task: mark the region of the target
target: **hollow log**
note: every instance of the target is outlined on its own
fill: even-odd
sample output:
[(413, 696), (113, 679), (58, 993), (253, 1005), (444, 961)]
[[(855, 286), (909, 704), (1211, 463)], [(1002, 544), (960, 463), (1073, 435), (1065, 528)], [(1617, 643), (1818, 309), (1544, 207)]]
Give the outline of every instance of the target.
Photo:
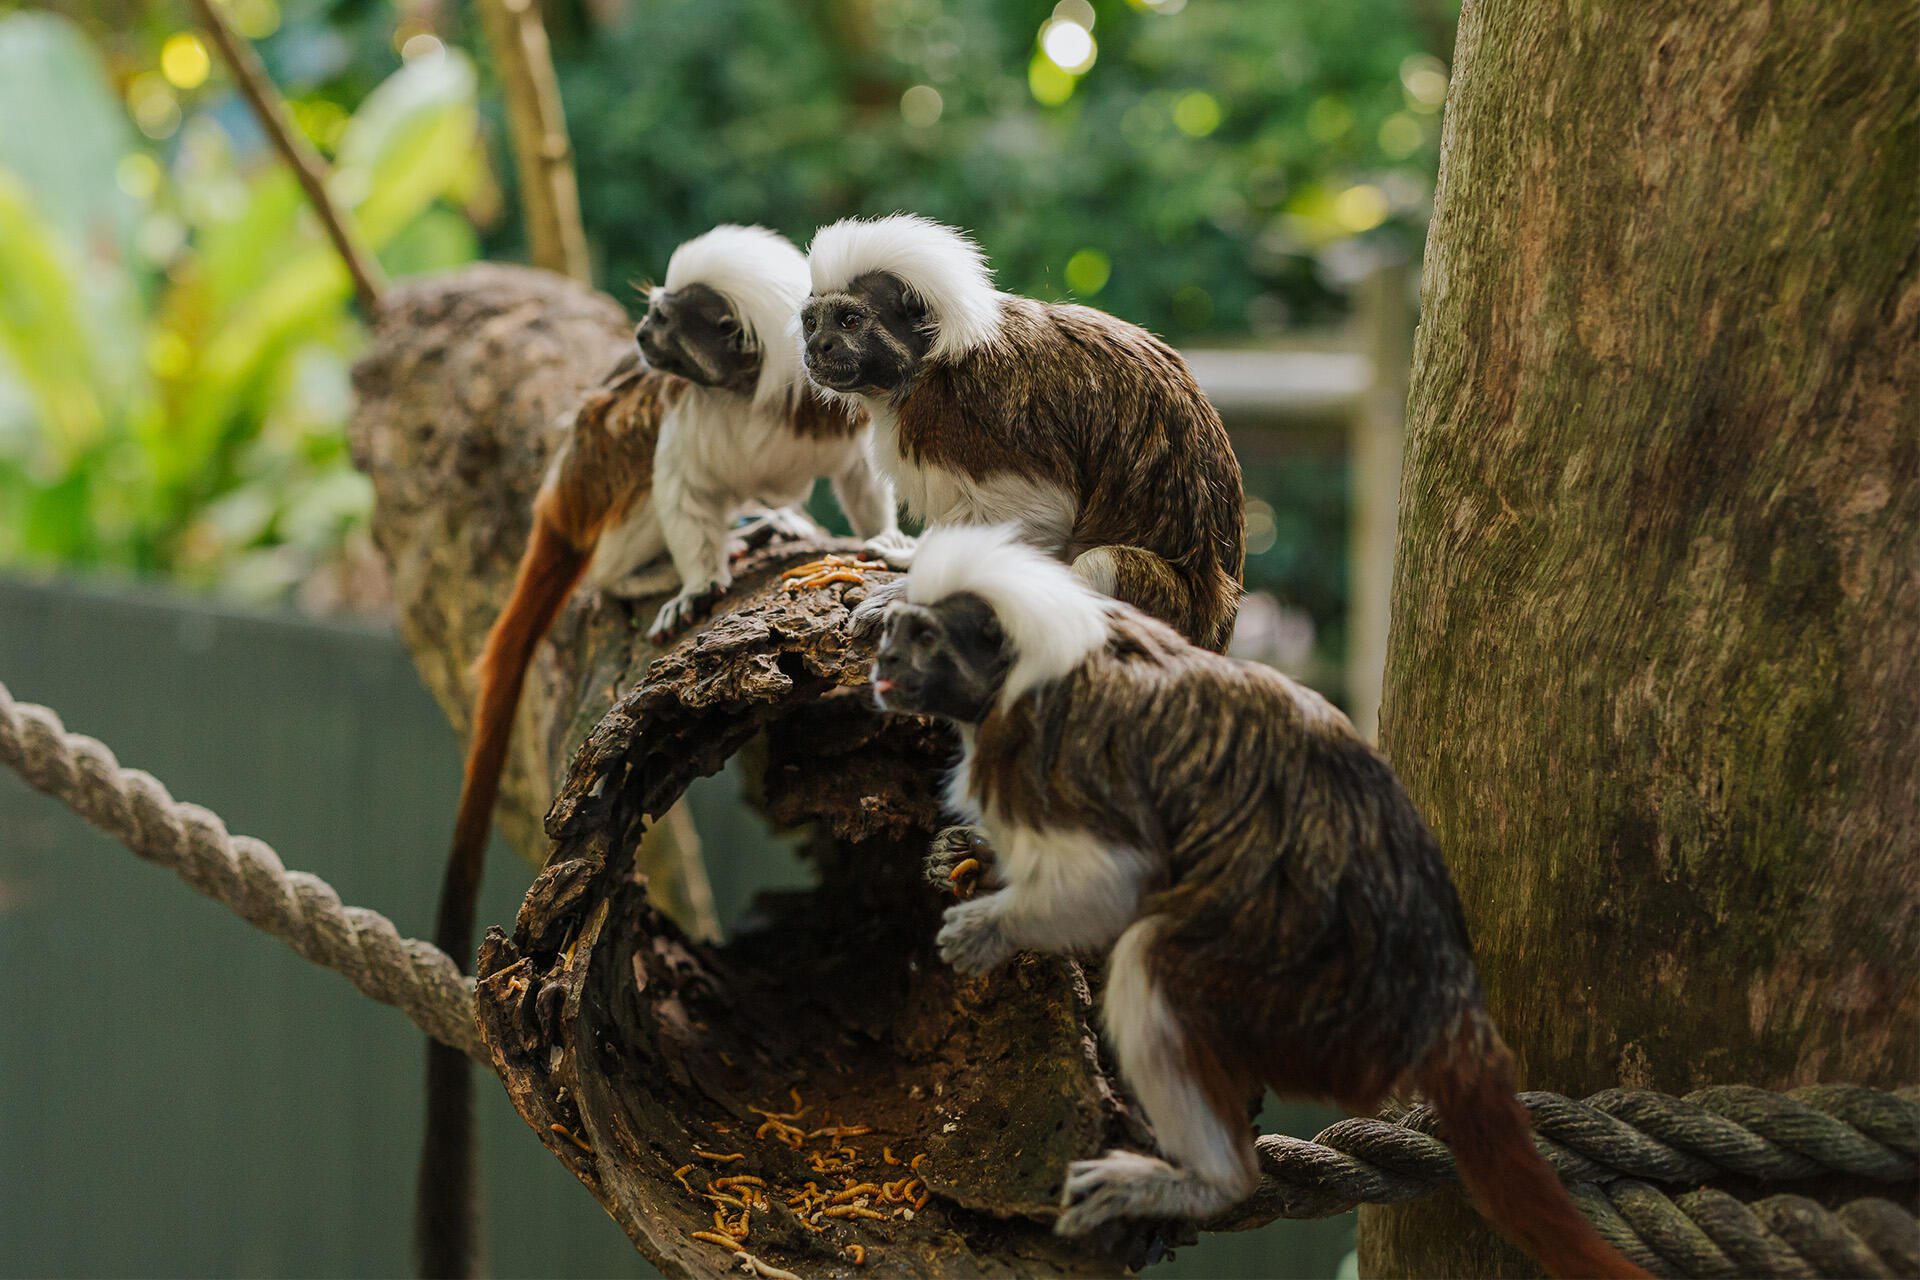
[[(923, 852), (940, 822), (937, 783), (955, 745), (933, 722), (879, 716), (863, 693), (871, 652), (843, 627), (864, 586), (787, 590), (778, 571), (838, 544), (790, 543), (749, 554), (714, 619), (663, 653), (643, 638), (656, 601), (631, 604), (580, 593), (556, 625), (528, 684), (499, 818), (525, 848), (551, 849), (512, 930), (491, 929), (479, 955), (478, 1015), (497, 1070), (519, 1112), (654, 1264), (670, 1275), (717, 1276), (739, 1267), (728, 1232), (747, 1227), (737, 1252), (803, 1274), (968, 1275), (1100, 1275), (1148, 1262), (1170, 1241), (1144, 1227), (1073, 1245), (1050, 1233), (1051, 1207), (1065, 1163), (1146, 1138), (1101, 1069), (1086, 978), (1071, 962), (1028, 956), (987, 980), (959, 981), (931, 952), (942, 896), (922, 879)], [(471, 693), (467, 668), (504, 597), (528, 526), (528, 508), (553, 439), (631, 342), (629, 322), (612, 300), (542, 271), (486, 266), (393, 290), (357, 376), (353, 447), (376, 487), (375, 537), (393, 566), (401, 632), (434, 693), (461, 727)], [(819, 887), (762, 900), (732, 941), (716, 946), (688, 937), (661, 906), (659, 877), (637, 861), (643, 833), (694, 780), (739, 755), (758, 808), (779, 829), (803, 829)]]
[[(1410, 412), (1381, 741), (1445, 848), (1475, 937), (1491, 1010), (1520, 1059), (1524, 1086), (1580, 1094), (1619, 1084), (1680, 1093), (1710, 1085), (1911, 1084), (1920, 1070), (1920, 863), (1913, 854), (1920, 803), (1920, 441), (1912, 409), (1920, 388), (1920, 259), (1914, 251), (1920, 99), (1907, 54), (1917, 33), (1912, 7), (1861, 0), (1813, 4), (1473, 0), (1464, 13), (1427, 259)], [(1455, 1197), (1361, 1211), (1360, 1264), (1370, 1275), (1530, 1274)]]

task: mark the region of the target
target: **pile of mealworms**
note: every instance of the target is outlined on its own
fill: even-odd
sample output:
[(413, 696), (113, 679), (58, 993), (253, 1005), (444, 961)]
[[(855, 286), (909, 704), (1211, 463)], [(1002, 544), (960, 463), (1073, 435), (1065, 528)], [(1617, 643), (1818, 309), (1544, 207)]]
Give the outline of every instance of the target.
[[(851, 1224), (861, 1220), (910, 1220), (929, 1203), (930, 1194), (918, 1171), (925, 1153), (903, 1160), (883, 1145), (877, 1157), (860, 1152), (849, 1140), (873, 1133), (869, 1126), (853, 1123), (828, 1123), (810, 1129), (800, 1123), (810, 1109), (796, 1089), (788, 1089), (793, 1109), (783, 1112), (750, 1105), (747, 1109), (763, 1118), (753, 1136), (758, 1143), (777, 1142), (795, 1152), (805, 1152), (808, 1169), (819, 1176), (789, 1190), (770, 1185), (761, 1175), (715, 1173), (706, 1179), (704, 1189), (695, 1184), (702, 1165), (694, 1161), (675, 1170), (673, 1175), (689, 1195), (713, 1205), (713, 1229), (689, 1232), (693, 1239), (738, 1252), (750, 1236), (753, 1213), (770, 1211), (774, 1197), (780, 1197), (804, 1229), (824, 1236), (837, 1223)], [(696, 1145), (692, 1154), (720, 1169), (749, 1159), (745, 1152), (710, 1151)], [(866, 1248), (854, 1241), (841, 1247), (840, 1253), (856, 1267), (865, 1265)]]

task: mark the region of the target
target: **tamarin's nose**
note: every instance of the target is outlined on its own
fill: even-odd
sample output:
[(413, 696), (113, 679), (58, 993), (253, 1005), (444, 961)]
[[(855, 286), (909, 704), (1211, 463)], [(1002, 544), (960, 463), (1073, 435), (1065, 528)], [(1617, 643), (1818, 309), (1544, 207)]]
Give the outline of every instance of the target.
[(643, 354), (651, 358), (659, 354), (660, 346), (657, 330), (648, 320), (642, 320), (636, 329), (635, 336), (636, 342)]

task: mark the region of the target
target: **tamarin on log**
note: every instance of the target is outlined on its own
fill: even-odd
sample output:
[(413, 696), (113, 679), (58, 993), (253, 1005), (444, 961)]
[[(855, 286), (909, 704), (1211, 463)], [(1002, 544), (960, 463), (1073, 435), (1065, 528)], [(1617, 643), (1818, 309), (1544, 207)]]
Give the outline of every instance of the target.
[[(997, 291), (979, 247), (961, 232), (914, 215), (900, 214), (869, 221), (847, 219), (819, 230), (808, 249), (812, 293), (800, 315), (808, 377), (872, 415), (874, 459), (915, 515), (929, 526), (1013, 522), (1027, 541), (1067, 563), (1088, 583), (1169, 623), (1197, 645), (1224, 651), (1242, 594), (1244, 499), (1240, 469), (1223, 425), (1179, 354), (1144, 330), (1092, 308), (1041, 302)], [(874, 625), (892, 590), (888, 583), (855, 611), (856, 628)], [(911, 549), (887, 557), (896, 568), (911, 562)]]
[(1527, 1114), (1514, 1095), (1510, 1057), (1484, 1007), (1463, 915), (1435, 840), (1388, 765), (1325, 699), (1270, 669), (1191, 646), (1167, 625), (1100, 593), (1006, 527), (935, 530), (920, 541), (902, 596), (889, 606), (874, 672), (874, 694), (884, 709), (940, 716), (957, 724), (963, 749), (946, 789), (949, 806), (984, 830), (997, 851), (993, 891), (948, 908), (936, 942), (942, 957), (964, 975), (984, 974), (1024, 947), (1053, 952), (1110, 950), (1102, 1022), (1122, 1075), (1150, 1119), (1164, 1159), (1118, 1150), (1067, 1169), (1058, 1231), (1079, 1235), (1117, 1218), (1208, 1218), (1251, 1193), (1258, 1176), (1248, 1108), (1264, 1088), (1371, 1113), (1388, 1092), (1416, 1086), (1434, 1102), (1470, 1193), (1493, 1223), (1556, 1276), (1644, 1277), (1586, 1221), (1532, 1143)]
[[(532, 529), (507, 603), (492, 626), (474, 668), (478, 688), (460, 798), (433, 939), (464, 968), (470, 963), (475, 900), (513, 722), (530, 663), (544, 635), (582, 578), (613, 596), (638, 596), (681, 584), (653, 622), (652, 637), (666, 638), (689, 626), (730, 584), (731, 520), (743, 507), (765, 505), (775, 526), (795, 532), (815, 527), (790, 506), (804, 499), (817, 476), (828, 476), (852, 526), (882, 546), (898, 534), (892, 487), (869, 464), (863, 414), (814, 392), (804, 377), (791, 325), (809, 285), (804, 257), (790, 242), (763, 228), (722, 225), (677, 248), (636, 332), (637, 347), (578, 410), (535, 498)], [(416, 1195), (416, 1260), (425, 1275), (468, 1275), (478, 1264), (469, 1067), (458, 1049), (429, 1044), (427, 1128)]]

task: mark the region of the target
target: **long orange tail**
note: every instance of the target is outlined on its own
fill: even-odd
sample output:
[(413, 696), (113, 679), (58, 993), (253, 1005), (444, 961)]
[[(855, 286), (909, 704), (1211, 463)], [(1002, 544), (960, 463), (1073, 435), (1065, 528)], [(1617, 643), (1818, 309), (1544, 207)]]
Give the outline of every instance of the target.
[(1612, 1247), (1577, 1208), (1557, 1176), (1533, 1145), (1529, 1116), (1514, 1094), (1509, 1053), (1481, 1011), (1476, 1008), (1464, 1015), (1453, 1033), (1417, 1075), (1417, 1083), (1431, 1097), (1442, 1120), (1463, 1179), (1482, 1212), (1507, 1236), (1560, 1280), (1646, 1277), (1650, 1275)]
[[(534, 529), (520, 563), (510, 600), (491, 628), (477, 666), (479, 689), (451, 850), (445, 869), (433, 940), (465, 970), (470, 967), (476, 899), (484, 867), (484, 856), (516, 709), (535, 650), (587, 567), (590, 556), (545, 518), (544, 503), (537, 508)], [(431, 1040), (428, 1046), (427, 1122), (416, 1188), (416, 1259), (421, 1276), (462, 1277), (476, 1274), (479, 1267), (477, 1183), (473, 1153), (470, 1064), (461, 1051)]]

